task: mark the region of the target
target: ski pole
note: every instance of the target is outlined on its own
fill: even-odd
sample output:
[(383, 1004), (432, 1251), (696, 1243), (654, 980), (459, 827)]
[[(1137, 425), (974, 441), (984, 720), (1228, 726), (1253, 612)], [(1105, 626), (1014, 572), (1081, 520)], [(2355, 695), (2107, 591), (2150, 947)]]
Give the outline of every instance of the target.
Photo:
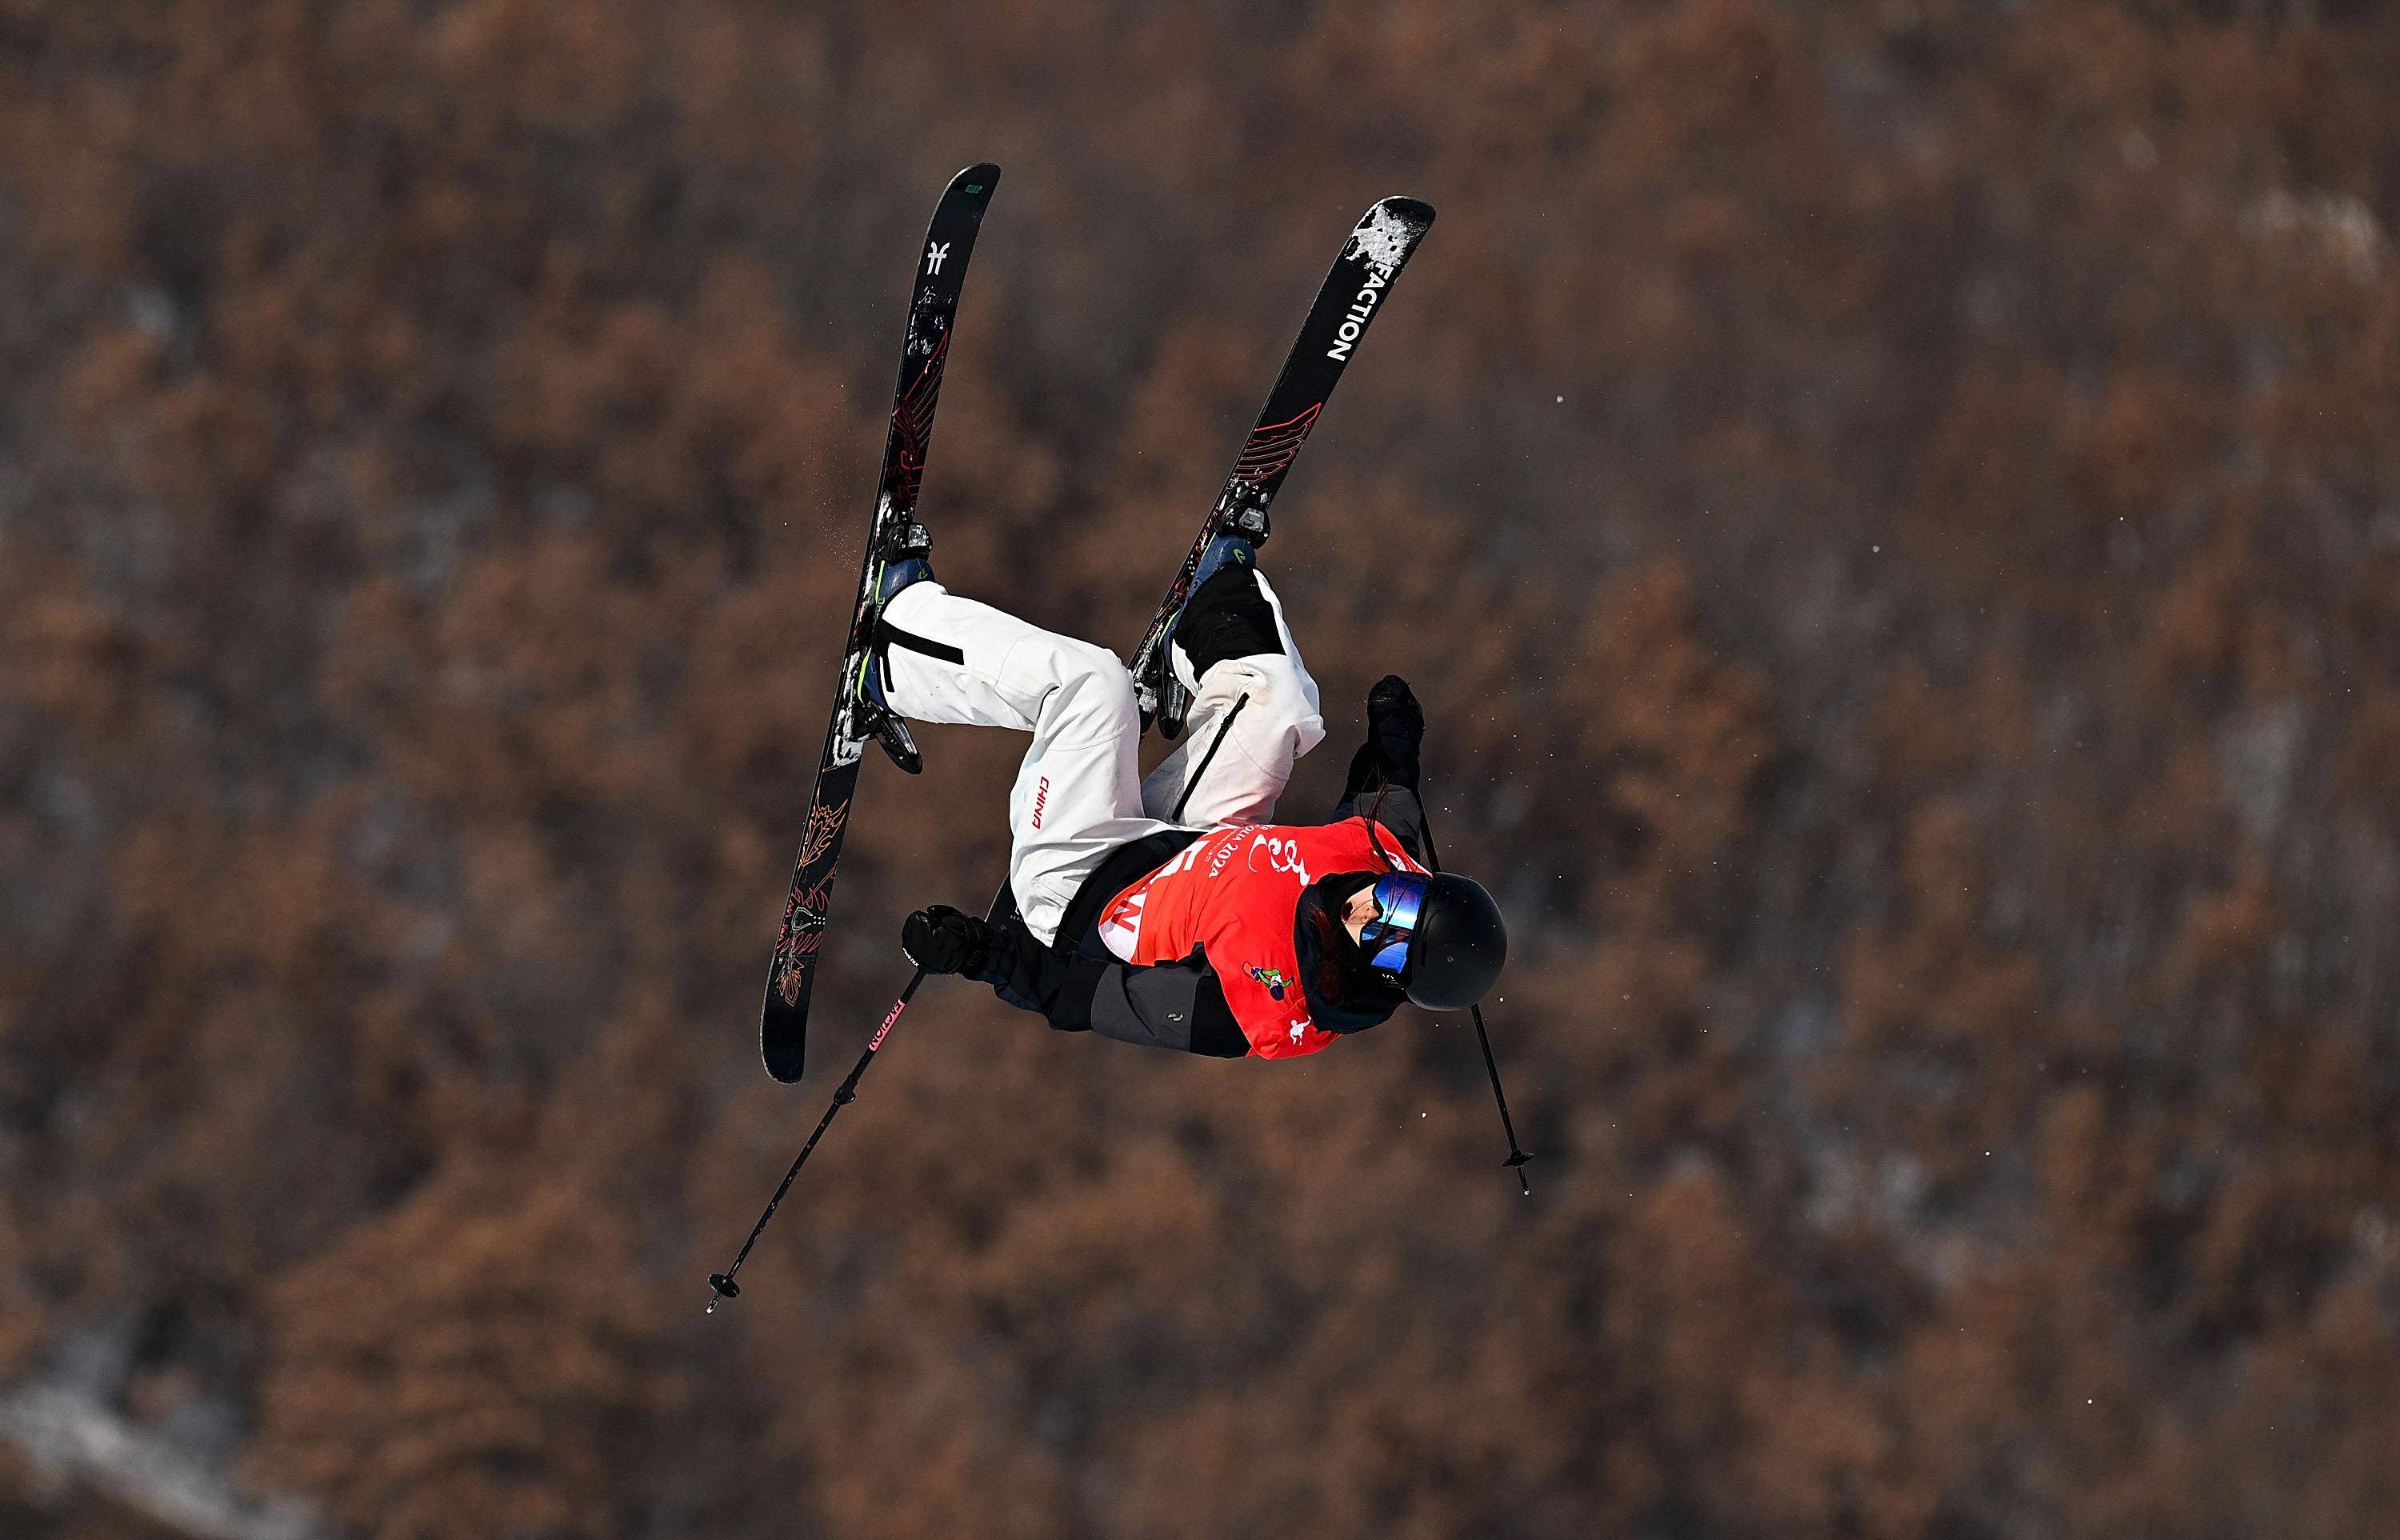
[[(1469, 1007), (1490, 1081), (1511, 1152), (1504, 1165), (1517, 1172), (1523, 1195), (1530, 1195), (1530, 1186), (1522, 1168), (1533, 1157), (1519, 1145), (1496, 1066), (1480, 1002)], [(1441, 866), (1430, 823), (1429, 811), (1425, 809), (1420, 795), (1420, 811), (1429, 863), (1438, 873)]]
[(836, 1093), (824, 1116), (800, 1151), (731, 1264), (725, 1272), (709, 1275), (712, 1297), (706, 1312), (713, 1315), (721, 1301), (739, 1297), (740, 1289), (733, 1278), (840, 1108), (854, 1100), (856, 1085), (926, 974), (925, 969), (918, 968)]

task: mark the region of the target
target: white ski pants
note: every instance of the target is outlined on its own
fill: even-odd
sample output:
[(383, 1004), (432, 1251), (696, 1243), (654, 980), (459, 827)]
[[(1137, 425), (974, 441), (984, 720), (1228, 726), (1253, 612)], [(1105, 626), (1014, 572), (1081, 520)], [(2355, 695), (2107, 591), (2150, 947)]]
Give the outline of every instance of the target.
[(1166, 829), (1268, 821), (1297, 760), (1325, 737), (1316, 686), (1306, 672), (1276, 596), (1261, 573), (1259, 584), (1274, 612), (1285, 652), (1220, 661), (1197, 683), (1185, 737), (1145, 781), (1139, 770), (1140, 724), (1131, 676), (1115, 656), (1100, 647), (1057, 634), (925, 580), (902, 591), (885, 609), (885, 620), (896, 630), (960, 651), (962, 663), (896, 645), (891, 646), (887, 703), (913, 721), (1006, 727), (1033, 735), (1009, 797), (1011, 888), (1028, 929), (1049, 944), (1082, 882), (1121, 844)]

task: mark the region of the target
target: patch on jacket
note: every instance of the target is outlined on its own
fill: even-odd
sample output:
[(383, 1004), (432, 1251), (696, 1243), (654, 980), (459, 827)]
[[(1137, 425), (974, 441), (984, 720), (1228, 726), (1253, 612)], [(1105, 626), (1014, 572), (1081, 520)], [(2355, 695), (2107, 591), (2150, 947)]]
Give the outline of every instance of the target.
[(1252, 964), (1248, 970), (1249, 976), (1267, 988), (1272, 999), (1280, 1002), (1285, 998), (1286, 991), (1291, 981), (1279, 969)]

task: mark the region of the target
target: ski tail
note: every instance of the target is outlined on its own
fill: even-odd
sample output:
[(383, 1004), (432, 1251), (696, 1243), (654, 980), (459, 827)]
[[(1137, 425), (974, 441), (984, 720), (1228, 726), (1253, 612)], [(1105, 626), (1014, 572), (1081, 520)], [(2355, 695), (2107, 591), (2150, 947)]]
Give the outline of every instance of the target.
[(1269, 530), (1267, 511), (1373, 318), (1380, 313), (1403, 266), (1436, 218), (1432, 206), (1417, 199), (1395, 196), (1370, 206), (1351, 233), (1308, 312), (1289, 354), (1199, 534), (1130, 662), (1145, 725), (1155, 721), (1167, 737), (1179, 736), (1189, 702), (1166, 657), (1166, 638), (1183, 605), (1203, 555), (1216, 535), (1234, 531), (1261, 541)]
[(880, 735), (860, 711), (856, 686), (873, 646), (877, 592), (885, 555), (914, 519), (957, 305), (979, 226), (1001, 172), (997, 165), (970, 165), (953, 179), (938, 203), (915, 266), (907, 327), (876, 506), (862, 563), (861, 580), (835, 697), (835, 702), (760, 1015), (760, 1050), (766, 1069), (776, 1081), (790, 1083), (802, 1077), (805, 1032), (822, 937), (866, 741)]

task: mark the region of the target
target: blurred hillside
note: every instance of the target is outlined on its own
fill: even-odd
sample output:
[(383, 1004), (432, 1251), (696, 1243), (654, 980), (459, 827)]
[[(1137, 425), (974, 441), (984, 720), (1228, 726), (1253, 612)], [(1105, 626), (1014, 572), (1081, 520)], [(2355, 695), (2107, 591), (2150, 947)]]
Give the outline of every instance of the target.
[[(770, 5), (754, 0), (0, 0), (0, 1530), (13, 1536), (2366, 1536), (2400, 1512), (2400, 21), (2364, 5), (1858, 2)], [(1290, 483), (1271, 559), (1336, 726), (1286, 808), (1329, 803), (1373, 677), (1407, 675), (1434, 715), (1425, 772), (1447, 854), (1501, 893), (1519, 941), (1493, 1021), (1535, 1188), (1519, 1198), (1464, 1026), (1404, 1025), (1297, 1065), (1193, 1063), (1049, 1031), (965, 986), (928, 989), (717, 1317), (703, 1293), (904, 971), (893, 935), (917, 903), (979, 904), (999, 873), (1010, 739), (936, 729), (921, 783), (869, 769), (801, 1090), (760, 1076), (751, 1032), (873, 486), (911, 248), (947, 175), (981, 157), (1007, 169), (975, 261), (924, 497), (948, 583), (1098, 641), (1129, 644), (1203, 511), (1343, 230), (1374, 197), (1415, 193), (1441, 214)], [(61, 1404), (157, 1465), (308, 1507), (182, 1509), (30, 1432)]]

